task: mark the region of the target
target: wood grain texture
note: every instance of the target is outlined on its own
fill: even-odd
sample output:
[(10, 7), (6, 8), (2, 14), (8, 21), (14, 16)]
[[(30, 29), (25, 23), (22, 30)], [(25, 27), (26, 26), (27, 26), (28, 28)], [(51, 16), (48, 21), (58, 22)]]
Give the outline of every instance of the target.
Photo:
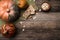
[[(18, 38), (22, 40), (57, 40), (60, 39), (60, 36), (59, 36), (60, 35), (60, 32), (59, 31), (60, 31), (60, 17), (59, 16), (60, 16), (60, 13), (55, 13), (53, 12), (53, 13), (43, 13), (43, 12), (40, 12), (36, 15), (34, 17), (36, 17), (36, 19), (33, 20), (32, 18), (25, 21), (21, 21), (17, 23), (16, 26), (20, 31), (19, 33), (21, 33), (21, 34), (18, 34), (18, 36), (16, 37), (17, 40)], [(25, 31), (22, 31), (22, 29), (25, 29)], [(22, 22), (22, 24), (19, 23)], [(25, 26), (25, 27), (24, 26)], [(22, 37), (21, 37), (22, 36)], [(19, 37), (20, 37), (20, 38)]]

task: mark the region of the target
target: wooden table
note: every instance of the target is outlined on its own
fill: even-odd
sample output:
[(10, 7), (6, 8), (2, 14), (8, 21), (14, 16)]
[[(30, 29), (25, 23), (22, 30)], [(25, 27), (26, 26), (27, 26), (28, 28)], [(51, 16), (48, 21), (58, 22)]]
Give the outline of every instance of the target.
[[(40, 10), (41, 3), (42, 4), (44, 2), (49, 2), (50, 3), (52, 8), (51, 9), (49, 12), (40, 12), (38, 11), (36, 12), (37, 14), (33, 16), (33, 18), (25, 20), (26, 21), (19, 21), (16, 23), (15, 24), (15, 25), (17, 29), (16, 35), (14, 37), (10, 38), (5, 38), (1, 36), (3, 35), (0, 36), (0, 40), (60, 40), (60, 5), (59, 7), (60, 3), (60, 0), (36, 0), (36, 4)], [(35, 20), (34, 18), (35, 16)]]

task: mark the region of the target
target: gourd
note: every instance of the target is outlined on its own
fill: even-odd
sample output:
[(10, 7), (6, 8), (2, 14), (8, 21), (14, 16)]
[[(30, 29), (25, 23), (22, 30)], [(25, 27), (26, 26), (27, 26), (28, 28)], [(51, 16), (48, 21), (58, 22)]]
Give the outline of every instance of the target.
[(28, 7), (28, 5), (27, 0), (15, 0), (16, 4), (21, 8), (23, 9)]
[(16, 31), (15, 29), (16, 29), (14, 25), (10, 23), (6, 23), (8, 24), (5, 24), (1, 26), (3, 28), (0, 29), (1, 33), (3, 36), (8, 38), (13, 36)]
[(20, 10), (18, 6), (11, 0), (0, 0), (0, 19), (1, 19), (5, 21), (12, 22), (16, 20), (16, 18), (17, 20), (20, 15)]

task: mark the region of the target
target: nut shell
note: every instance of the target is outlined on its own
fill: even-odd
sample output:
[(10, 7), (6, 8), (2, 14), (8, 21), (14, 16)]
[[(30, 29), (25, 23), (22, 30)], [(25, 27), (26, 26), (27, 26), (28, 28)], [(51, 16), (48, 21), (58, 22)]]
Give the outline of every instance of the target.
[(49, 3), (44, 3), (41, 5), (41, 9), (44, 11), (49, 11), (49, 10), (51, 7)]

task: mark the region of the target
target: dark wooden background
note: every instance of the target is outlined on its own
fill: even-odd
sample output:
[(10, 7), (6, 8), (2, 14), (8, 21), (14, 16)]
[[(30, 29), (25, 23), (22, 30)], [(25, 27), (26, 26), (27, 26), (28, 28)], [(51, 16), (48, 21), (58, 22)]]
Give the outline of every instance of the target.
[[(51, 5), (51, 10), (48, 12), (41, 12), (37, 11), (37, 14), (32, 17), (37, 17), (35, 19), (31, 18), (32, 19), (28, 19), (25, 21), (18, 21), (15, 25), (17, 29), (16, 28), (17, 31), (14, 37), (10, 38), (4, 38), (1, 34), (0, 36), (0, 40), (60, 40), (60, 0), (36, 0), (36, 4), (39, 9), (40, 9), (41, 4), (44, 2), (49, 2)], [(23, 29), (24, 29), (24, 30), (23, 31)]]

